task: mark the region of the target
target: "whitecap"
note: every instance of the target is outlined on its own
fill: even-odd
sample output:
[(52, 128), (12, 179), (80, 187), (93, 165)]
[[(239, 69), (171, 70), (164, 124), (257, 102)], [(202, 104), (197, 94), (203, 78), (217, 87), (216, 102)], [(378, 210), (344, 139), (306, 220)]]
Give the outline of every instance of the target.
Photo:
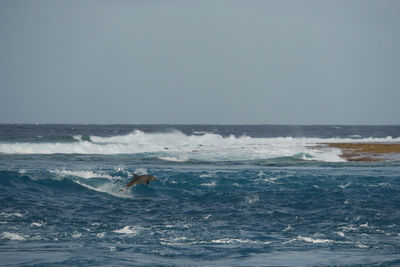
[(181, 236), (183, 237), (166, 238), (161, 238), (159, 239), (161, 244), (164, 245), (186, 245), (191, 243), (185, 242), (189, 239), (187, 237)]
[(359, 242), (357, 242), (356, 245), (358, 248), (368, 248), (370, 247)]
[(166, 161), (175, 162), (187, 162), (189, 159), (187, 157), (181, 156), (179, 157), (158, 157), (158, 159)]
[(239, 243), (256, 244), (270, 244), (271, 242), (260, 241), (256, 241), (247, 239), (229, 238), (221, 238), (223, 239), (219, 239), (211, 240), (212, 243), (229, 244)]
[(77, 141), (84, 141), (82, 139), (82, 135), (74, 135), (72, 136), (74, 140), (75, 139)]
[(354, 225), (348, 225), (344, 226), (339, 227), (338, 231), (339, 229), (342, 232), (357, 232), (359, 229), (359, 227), (357, 227)]
[(295, 230), (290, 226), (292, 225), (288, 225), (283, 231), (284, 232), (291, 231)]
[(25, 240), (25, 237), (23, 235), (16, 233), (7, 232), (3, 232), (0, 238), (2, 239), (19, 240)]
[(260, 200), (259, 196), (256, 195), (251, 197), (246, 197), (246, 203), (248, 204), (252, 204), (258, 202)]
[(282, 244), (292, 243), (293, 242), (297, 240), (298, 239), (292, 239), (282, 242)]
[(9, 213), (2, 212), (1, 214), (0, 212), (0, 216), (2, 216), (6, 218), (11, 217), (22, 217), (24, 216), (20, 213), (19, 212)]
[(96, 236), (100, 238), (101, 238), (105, 237), (106, 233), (104, 232), (100, 232), (102, 233), (97, 233)]
[(73, 238), (80, 238), (82, 235), (82, 233), (76, 232), (75, 231), (72, 235)]
[(124, 164), (121, 164), (117, 166), (113, 169), (117, 172), (121, 172), (126, 173)]
[(147, 175), (148, 173), (146, 168), (138, 168), (134, 170), (134, 173), (140, 175)]
[(201, 186), (214, 187), (216, 186), (216, 182), (214, 181), (209, 182), (211, 183), (202, 183)]
[(303, 241), (307, 242), (308, 243), (320, 244), (325, 243), (330, 243), (334, 242), (333, 240), (325, 239), (314, 239), (309, 237), (297, 236), (297, 239)]
[(343, 232), (340, 231), (335, 233), (338, 233), (336, 234), (342, 237), (345, 237), (345, 234)]
[(121, 229), (115, 230), (113, 232), (122, 234), (131, 235), (135, 235), (139, 233), (139, 232), (143, 230), (143, 228), (139, 226), (126, 226), (122, 228)]
[(119, 184), (107, 183), (103, 184), (97, 187), (92, 186), (81, 182), (79, 181), (74, 180), (73, 182), (74, 182), (88, 189), (99, 192), (105, 193), (118, 197), (126, 198), (130, 198), (131, 196), (129, 192), (130, 191), (126, 191), (120, 192), (121, 186), (117, 185)]
[(347, 188), (350, 184), (351, 183), (346, 183), (348, 184), (342, 185), (343, 184), (339, 185), (339, 188), (343, 188), (341, 189)]
[(11, 154), (100, 154), (109, 155), (121, 154), (162, 153), (162, 160), (185, 161), (190, 160), (223, 161), (262, 160), (275, 158), (290, 157), (300, 158), (304, 160), (312, 160), (332, 162), (344, 162), (345, 160), (341, 157), (342, 153), (340, 149), (322, 146), (318, 144), (351, 142), (370, 143), (400, 143), (400, 137), (377, 138), (373, 137), (356, 139), (352, 138), (300, 138), (288, 137), (260, 138), (245, 136), (236, 137), (232, 135), (224, 136), (213, 133), (206, 133), (202, 135), (186, 135), (179, 131), (173, 131), (165, 133), (146, 133), (142, 131), (136, 130), (128, 134), (108, 137), (91, 136), (90, 141), (82, 140), (82, 136), (74, 136), (77, 142), (53, 143), (35, 143), (21, 142), (0, 144), (0, 153)]

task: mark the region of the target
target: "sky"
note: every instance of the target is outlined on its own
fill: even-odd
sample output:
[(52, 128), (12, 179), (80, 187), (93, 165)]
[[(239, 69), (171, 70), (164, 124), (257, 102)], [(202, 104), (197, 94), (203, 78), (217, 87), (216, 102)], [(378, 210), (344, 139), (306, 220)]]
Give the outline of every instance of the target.
[(211, 124), (400, 124), (400, 0), (278, 0), (274, 1), (262, 0), (204, 0), (200, 1), (150, 0), (115, 0), (111, 1), (93, 0), (0, 0), (0, 123), (52, 123)]

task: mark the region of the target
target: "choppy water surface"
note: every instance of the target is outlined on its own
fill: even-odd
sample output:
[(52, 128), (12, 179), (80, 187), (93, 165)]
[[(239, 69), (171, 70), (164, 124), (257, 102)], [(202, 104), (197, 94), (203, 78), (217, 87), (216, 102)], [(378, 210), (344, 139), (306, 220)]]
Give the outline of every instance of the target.
[[(120, 264), (145, 265), (151, 264), (170, 265), (279, 265), (290, 266), (371, 264), (400, 265), (400, 163), (395, 154), (383, 162), (348, 163), (340, 156), (342, 151), (331, 148), (315, 148), (318, 143), (341, 142), (374, 142), (395, 143), (400, 141), (400, 127), (320, 126), (168, 126), (110, 125), (105, 126), (69, 125), (0, 125), (0, 265), (116, 265)], [(154, 175), (159, 179), (146, 186), (140, 185), (123, 192), (118, 192), (131, 178), (133, 173)]]

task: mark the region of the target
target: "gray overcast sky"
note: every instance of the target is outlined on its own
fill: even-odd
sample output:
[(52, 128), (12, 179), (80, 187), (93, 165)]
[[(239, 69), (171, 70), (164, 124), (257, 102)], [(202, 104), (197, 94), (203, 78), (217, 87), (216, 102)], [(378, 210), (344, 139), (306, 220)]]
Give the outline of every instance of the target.
[(0, 123), (247, 123), (284, 124), (400, 124), (400, 1), (379, 0), (251, 1), (221, 1), (217, 0), (193, 1), (151, 1), (122, 1), (0, 0)]

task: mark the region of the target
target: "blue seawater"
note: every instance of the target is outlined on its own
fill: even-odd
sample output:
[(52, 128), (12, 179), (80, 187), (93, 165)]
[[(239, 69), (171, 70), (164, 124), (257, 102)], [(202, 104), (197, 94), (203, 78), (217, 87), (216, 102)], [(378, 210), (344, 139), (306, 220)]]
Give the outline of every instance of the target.
[[(320, 145), (332, 142), (373, 142), (400, 143), (400, 126), (366, 126), (194, 125), (0, 125), (0, 266), (37, 266), (70, 265), (74, 266), (163, 265), (315, 266), (400, 265), (400, 155), (386, 155), (383, 162), (348, 162), (341, 157), (341, 151)], [(122, 192), (118, 191), (130, 181), (133, 173), (155, 175), (158, 179), (148, 185), (139, 185)]]

